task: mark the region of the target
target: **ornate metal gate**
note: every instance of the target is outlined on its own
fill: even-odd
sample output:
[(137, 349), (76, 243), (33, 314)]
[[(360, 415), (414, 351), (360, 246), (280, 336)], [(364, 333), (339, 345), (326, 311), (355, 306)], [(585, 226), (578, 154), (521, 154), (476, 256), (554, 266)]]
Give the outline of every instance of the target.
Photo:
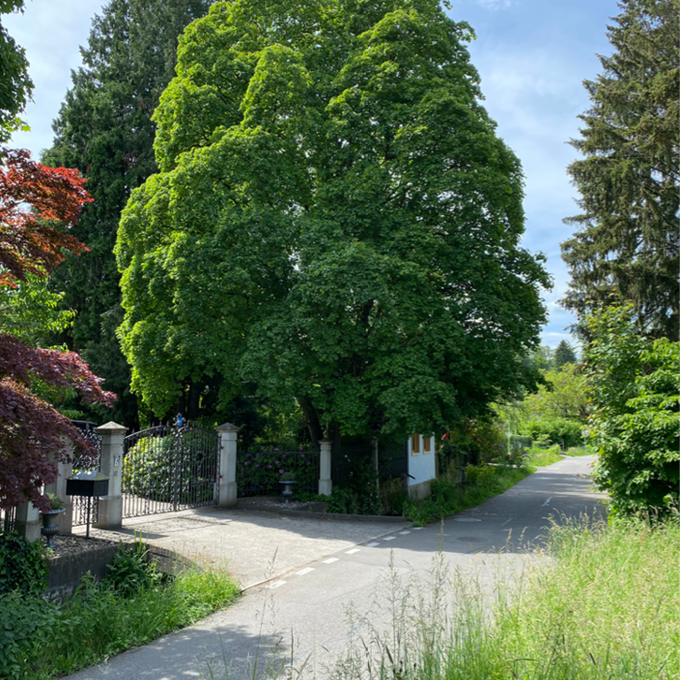
[(124, 441), (124, 451), (122, 489), (123, 497), (123, 518), (161, 513), (214, 504), (218, 501), (219, 459), (218, 449), (219, 439), (216, 431), (179, 420), (174, 426), (160, 425), (127, 436)]

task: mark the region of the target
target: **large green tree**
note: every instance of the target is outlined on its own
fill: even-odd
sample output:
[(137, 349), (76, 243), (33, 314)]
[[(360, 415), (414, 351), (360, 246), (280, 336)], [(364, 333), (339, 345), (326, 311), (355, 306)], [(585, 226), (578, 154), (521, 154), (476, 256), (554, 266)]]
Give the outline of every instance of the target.
[(564, 221), (579, 228), (574, 236), (562, 244), (563, 257), (570, 269), (571, 282), (563, 304), (581, 317), (609, 304), (632, 301), (638, 330), (651, 336), (677, 338), (679, 330), (679, 250), (678, 229), (680, 134), (678, 96), (679, 88), (680, 0), (623, 0), (620, 4), (622, 12), (608, 28), (608, 35), (614, 51), (610, 57), (599, 56), (604, 71), (593, 81), (584, 81), (593, 106), (580, 117), (584, 124), (580, 137), (570, 143), (585, 156), (569, 166), (569, 172), (581, 195), (581, 214)]
[(115, 336), (115, 330), (122, 320), (118, 272), (113, 251), (120, 214), (131, 192), (156, 170), (153, 147), (155, 129), (151, 117), (161, 94), (173, 76), (178, 36), (189, 22), (207, 12), (210, 0), (111, 0), (94, 19), (87, 46), (82, 49), (83, 66), (72, 74), (73, 84), (54, 124), (55, 142), (43, 157), (44, 163), (78, 168), (87, 179), (87, 187), (94, 201), (86, 207), (74, 235), (88, 246), (89, 251), (81, 257), (69, 257), (52, 276), (53, 289), (65, 292), (63, 305), (77, 312), (71, 331), (59, 338), (84, 356), (96, 373), (106, 378), (106, 386), (120, 396), (113, 416), (130, 426), (136, 425), (137, 411), (136, 398), (129, 392), (130, 372)]
[(297, 398), (314, 438), (426, 432), (484, 410), (490, 401), (533, 380), (520, 358), (535, 345), (545, 315), (538, 292), (549, 280), (538, 258), (518, 246), (524, 227), (521, 168), (517, 158), (495, 134), (495, 125), (480, 104), (479, 78), (464, 44), (473, 36), (469, 26), (449, 20), (435, 0), (309, 0), (266, 3), (237, 0), (213, 4), (207, 17), (190, 25), (179, 42), (177, 76), (164, 92), (154, 118), (158, 125), (155, 146), (159, 171), (133, 192), (121, 219), (117, 247), (126, 316), (120, 330), (124, 351), (133, 367), (133, 387), (160, 415), (175, 405), (187, 381), (221, 374), (223, 402), (248, 378), (256, 382), (260, 395)]

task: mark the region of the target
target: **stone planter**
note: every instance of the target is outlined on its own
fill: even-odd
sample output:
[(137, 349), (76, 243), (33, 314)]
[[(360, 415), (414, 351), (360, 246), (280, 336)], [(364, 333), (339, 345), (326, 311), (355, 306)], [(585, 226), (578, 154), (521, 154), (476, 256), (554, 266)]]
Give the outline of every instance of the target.
[(59, 527), (57, 523), (57, 516), (65, 512), (65, 508), (60, 508), (42, 512), (43, 527), (41, 529), (41, 534), (47, 538), (46, 547), (54, 549), (55, 547), (53, 537), (59, 533)]
[(288, 504), (293, 494), (293, 485), (297, 482), (294, 480), (282, 480), (279, 482), (283, 487), (282, 494), (285, 500), (286, 504)]

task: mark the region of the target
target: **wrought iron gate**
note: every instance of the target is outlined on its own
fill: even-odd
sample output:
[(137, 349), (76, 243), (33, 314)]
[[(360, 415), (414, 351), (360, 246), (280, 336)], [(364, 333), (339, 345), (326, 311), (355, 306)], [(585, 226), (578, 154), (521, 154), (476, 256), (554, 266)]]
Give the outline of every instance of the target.
[[(101, 465), (101, 453), (102, 437), (95, 432), (95, 424), (88, 421), (78, 421), (72, 420), (71, 423), (80, 429), (83, 436), (92, 443), (95, 449), (95, 456), (82, 456), (74, 460), (72, 470), (74, 473), (85, 470), (99, 470)], [(71, 496), (71, 501), (73, 509), (72, 520), (72, 526), (82, 526), (87, 523), (88, 509), (88, 502), (90, 502), (90, 522), (95, 523), (98, 519), (99, 499), (95, 497), (91, 499), (81, 496)]]
[(219, 438), (214, 430), (200, 427), (185, 421), (182, 425), (161, 425), (143, 430), (125, 437), (122, 486), (123, 500), (123, 518), (161, 513), (214, 504), (218, 501), (219, 459), (218, 448)]

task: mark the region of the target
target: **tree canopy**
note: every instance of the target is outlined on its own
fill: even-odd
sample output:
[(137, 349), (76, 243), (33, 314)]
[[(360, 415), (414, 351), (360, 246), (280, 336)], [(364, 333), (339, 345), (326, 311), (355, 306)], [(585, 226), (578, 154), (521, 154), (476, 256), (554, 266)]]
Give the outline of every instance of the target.
[[(610, 57), (599, 56), (604, 71), (593, 81), (584, 81), (593, 106), (580, 117), (584, 124), (580, 137), (570, 143), (585, 156), (569, 166), (569, 172), (581, 195), (579, 203), (581, 214), (567, 219), (565, 223), (579, 227), (575, 235), (562, 244), (563, 257), (570, 269), (571, 282), (563, 303), (583, 320), (586, 314), (609, 305), (632, 301), (638, 330), (654, 337), (678, 338), (679, 329), (679, 256), (678, 223), (680, 138), (678, 93), (679, 87), (680, 0), (623, 0), (620, 4), (622, 12), (608, 28), (608, 35), (614, 51)], [(581, 322), (580, 328), (583, 333), (587, 326)]]
[(485, 409), (491, 400), (534, 380), (520, 358), (535, 345), (545, 316), (538, 289), (550, 284), (540, 259), (518, 245), (524, 226), (521, 164), (495, 133), (495, 125), (482, 106), (479, 78), (464, 44), (473, 36), (469, 25), (450, 21), (435, 0), (351, 0), (266, 3), (237, 0), (213, 4), (207, 17), (191, 23), (179, 42), (177, 74), (161, 97), (154, 119), (158, 127), (155, 148), (159, 171), (133, 192), (121, 219), (116, 250), (122, 277), (124, 321), (120, 329), (123, 350), (133, 368), (133, 386), (159, 415), (174, 407), (189, 384), (220, 374), (223, 402), (239, 391), (244, 380), (254, 381), (261, 395), (298, 399), (314, 438), (426, 432)]
[(54, 124), (55, 138), (53, 145), (43, 156), (44, 163), (77, 168), (87, 179), (92, 199), (72, 233), (89, 248), (81, 257), (69, 256), (50, 278), (53, 290), (64, 291), (62, 306), (77, 311), (73, 326), (57, 338), (82, 354), (98, 374), (106, 376), (108, 385), (121, 396), (111, 417), (130, 426), (138, 426), (136, 399), (129, 392), (130, 372), (115, 336), (115, 330), (122, 320), (118, 271), (113, 253), (120, 214), (132, 190), (157, 170), (154, 158), (153, 145), (155, 130), (151, 118), (161, 94), (174, 74), (178, 36), (190, 21), (208, 12), (209, 0), (111, 0), (94, 19), (87, 45), (82, 50), (83, 66), (73, 73), (71, 87)]

